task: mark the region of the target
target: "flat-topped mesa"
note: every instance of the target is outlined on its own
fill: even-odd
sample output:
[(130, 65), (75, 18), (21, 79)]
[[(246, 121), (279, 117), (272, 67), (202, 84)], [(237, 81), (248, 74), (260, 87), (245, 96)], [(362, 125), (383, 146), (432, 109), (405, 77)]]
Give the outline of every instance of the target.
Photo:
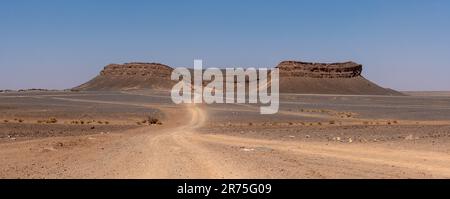
[(110, 64), (104, 67), (104, 68), (100, 73), (101, 76), (133, 76), (154, 77), (170, 77), (171, 73), (173, 69), (170, 67), (166, 65), (158, 63), (151, 63), (131, 62), (133, 63), (117, 64)]
[(279, 71), (281, 77), (298, 77), (321, 78), (351, 78), (361, 76), (362, 70), (362, 65), (354, 62), (334, 63), (313, 63), (309, 62), (289, 61), (282, 61), (277, 67)]

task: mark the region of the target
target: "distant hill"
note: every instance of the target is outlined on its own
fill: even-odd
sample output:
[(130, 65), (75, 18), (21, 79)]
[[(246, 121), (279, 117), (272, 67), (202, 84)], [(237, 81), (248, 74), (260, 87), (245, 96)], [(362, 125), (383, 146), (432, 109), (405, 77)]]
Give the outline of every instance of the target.
[(319, 94), (340, 94), (363, 95), (403, 95), (402, 93), (389, 89), (383, 88), (366, 79), (361, 75), (363, 67), (359, 64), (353, 62), (337, 63), (315, 63), (292, 61), (282, 61), (277, 67), (280, 72), (280, 92), (285, 93)]
[(157, 63), (143, 63), (133, 62), (135, 63), (117, 64), (111, 64), (106, 66), (100, 73), (100, 74), (91, 80), (83, 84), (72, 89), (72, 90), (91, 91), (104, 91), (121, 90), (144, 89), (170, 89), (174, 83), (170, 80), (170, 76), (173, 69), (169, 66)]
[[(337, 63), (313, 63), (293, 61), (283, 61), (277, 67), (280, 72), (280, 92), (285, 93), (312, 94), (338, 94), (361, 95), (403, 95), (402, 93), (389, 89), (383, 88), (373, 83), (361, 76), (362, 69), (362, 65), (353, 62)], [(154, 89), (169, 90), (177, 82), (170, 79), (173, 68), (159, 63), (144, 63), (134, 62), (123, 64), (111, 64), (104, 67), (100, 74), (91, 80), (83, 84), (72, 89), (72, 90), (89, 91), (105, 91), (122, 90), (145, 89)]]

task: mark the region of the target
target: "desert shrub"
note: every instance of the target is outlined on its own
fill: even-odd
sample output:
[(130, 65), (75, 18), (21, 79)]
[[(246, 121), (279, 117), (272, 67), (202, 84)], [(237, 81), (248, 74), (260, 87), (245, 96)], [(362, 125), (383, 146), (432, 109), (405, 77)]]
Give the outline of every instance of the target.
[(107, 125), (109, 124), (109, 121), (107, 121), (103, 122)]
[(6, 120), (3, 120), (4, 123), (8, 123), (10, 121)]
[(47, 119), (47, 123), (57, 123), (57, 119), (53, 117), (48, 120)]
[(19, 124), (20, 123), (24, 122), (24, 120), (20, 119), (18, 119)]
[(147, 116), (147, 120), (148, 124), (153, 125), (158, 124), (158, 125), (162, 124), (159, 120), (159, 119), (149, 116), (148, 118)]
[(334, 121), (329, 121), (329, 124), (332, 125), (336, 124), (336, 122)]

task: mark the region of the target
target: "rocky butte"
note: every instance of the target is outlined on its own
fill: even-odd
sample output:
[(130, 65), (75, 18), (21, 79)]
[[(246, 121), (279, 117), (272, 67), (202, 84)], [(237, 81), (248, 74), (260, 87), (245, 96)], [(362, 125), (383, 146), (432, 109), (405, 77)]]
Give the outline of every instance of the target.
[[(393, 90), (381, 87), (366, 79), (362, 76), (363, 66), (354, 62), (332, 63), (317, 63), (294, 61), (282, 61), (276, 66), (279, 70), (280, 78), (280, 93), (286, 93), (309, 94), (334, 94), (357, 95), (402, 95), (401, 93)], [(72, 89), (81, 91), (86, 90), (93, 91), (147, 89), (169, 90), (177, 82), (170, 79), (173, 68), (163, 64), (157, 63), (149, 63), (133, 62), (122, 64), (111, 64), (104, 67), (100, 74), (91, 80), (79, 86)]]

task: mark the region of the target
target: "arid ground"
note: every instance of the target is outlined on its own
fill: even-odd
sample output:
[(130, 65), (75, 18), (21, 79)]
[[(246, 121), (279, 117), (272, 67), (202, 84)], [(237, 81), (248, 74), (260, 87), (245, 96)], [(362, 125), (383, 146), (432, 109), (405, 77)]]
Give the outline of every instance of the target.
[(173, 104), (167, 92), (145, 90), (145, 91), (113, 92), (17, 92), (0, 94), (0, 178), (450, 178), (450, 95), (431, 96), (426, 94), (404, 96), (301, 95), (293, 94), (281, 94), (280, 113), (273, 115), (259, 115), (259, 106), (246, 104), (180, 105)]

